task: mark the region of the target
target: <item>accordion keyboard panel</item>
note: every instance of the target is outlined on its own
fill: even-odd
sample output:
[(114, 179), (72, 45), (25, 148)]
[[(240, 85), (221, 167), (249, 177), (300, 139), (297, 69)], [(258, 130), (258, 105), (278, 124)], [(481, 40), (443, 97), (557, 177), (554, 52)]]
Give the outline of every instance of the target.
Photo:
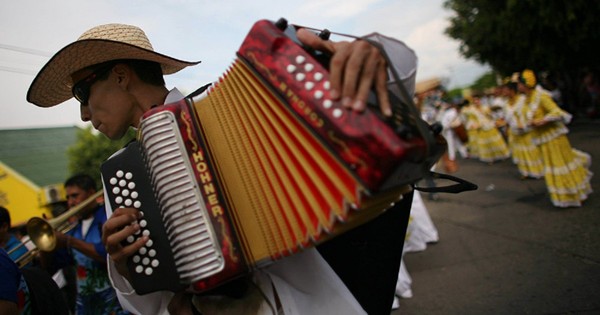
[(178, 276), (166, 232), (163, 226), (159, 208), (155, 200), (147, 173), (142, 160), (139, 142), (131, 143), (117, 155), (106, 162), (102, 165), (102, 173), (105, 190), (108, 196), (108, 200), (113, 210), (124, 207), (135, 208), (139, 210), (143, 217), (137, 222), (140, 226), (140, 231), (126, 240), (124, 245), (131, 244), (144, 235), (149, 238), (146, 244), (136, 253), (131, 256), (127, 263), (132, 283), (138, 293), (143, 294), (160, 290), (180, 291), (183, 287), (178, 280)]

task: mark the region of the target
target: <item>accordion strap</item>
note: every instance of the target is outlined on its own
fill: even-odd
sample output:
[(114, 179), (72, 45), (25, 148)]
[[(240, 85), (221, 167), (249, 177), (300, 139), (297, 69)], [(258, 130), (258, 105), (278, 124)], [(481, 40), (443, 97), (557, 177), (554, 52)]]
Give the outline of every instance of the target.
[(203, 86), (202, 86), (193, 92), (188, 95), (187, 98), (192, 98), (201, 94), (209, 88), (212, 84), (213, 83), (209, 83)]

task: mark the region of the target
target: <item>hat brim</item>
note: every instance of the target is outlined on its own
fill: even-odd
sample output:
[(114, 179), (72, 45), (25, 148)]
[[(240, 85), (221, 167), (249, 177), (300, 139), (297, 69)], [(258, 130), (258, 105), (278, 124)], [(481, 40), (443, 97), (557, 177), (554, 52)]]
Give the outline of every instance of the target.
[(87, 39), (74, 42), (66, 46), (58, 52), (47, 62), (34, 79), (27, 93), (27, 101), (41, 107), (51, 107), (63, 103), (72, 97), (72, 82), (71, 75), (76, 72), (89, 66), (112, 60), (127, 59), (135, 59), (153, 61), (161, 64), (163, 74), (171, 74), (177, 72), (186, 67), (195, 65), (201, 62), (192, 62), (176, 59), (159, 53), (126, 43), (102, 39)]

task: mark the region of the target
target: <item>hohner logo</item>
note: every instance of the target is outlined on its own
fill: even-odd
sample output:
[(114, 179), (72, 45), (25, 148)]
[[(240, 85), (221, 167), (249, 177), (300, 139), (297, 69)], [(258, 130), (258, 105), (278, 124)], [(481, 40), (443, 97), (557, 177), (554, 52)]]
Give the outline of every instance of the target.
[(207, 199), (206, 200), (210, 206), (210, 211), (213, 217), (218, 217), (224, 215), (223, 210), (220, 204), (219, 200), (213, 180), (206, 161), (204, 157), (204, 153), (202, 151), (198, 151), (192, 154), (192, 156), (195, 164), (195, 168), (198, 173), (199, 179), (202, 186), (201, 188), (205, 195)]

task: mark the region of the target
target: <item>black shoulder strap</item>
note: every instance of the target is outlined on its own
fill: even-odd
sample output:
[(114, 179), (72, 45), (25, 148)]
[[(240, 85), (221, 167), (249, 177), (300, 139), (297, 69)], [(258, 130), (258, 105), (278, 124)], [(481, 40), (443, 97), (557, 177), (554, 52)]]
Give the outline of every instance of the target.
[(187, 98), (192, 98), (201, 94), (213, 84), (211, 83), (209, 83), (199, 88), (193, 92), (188, 95)]

